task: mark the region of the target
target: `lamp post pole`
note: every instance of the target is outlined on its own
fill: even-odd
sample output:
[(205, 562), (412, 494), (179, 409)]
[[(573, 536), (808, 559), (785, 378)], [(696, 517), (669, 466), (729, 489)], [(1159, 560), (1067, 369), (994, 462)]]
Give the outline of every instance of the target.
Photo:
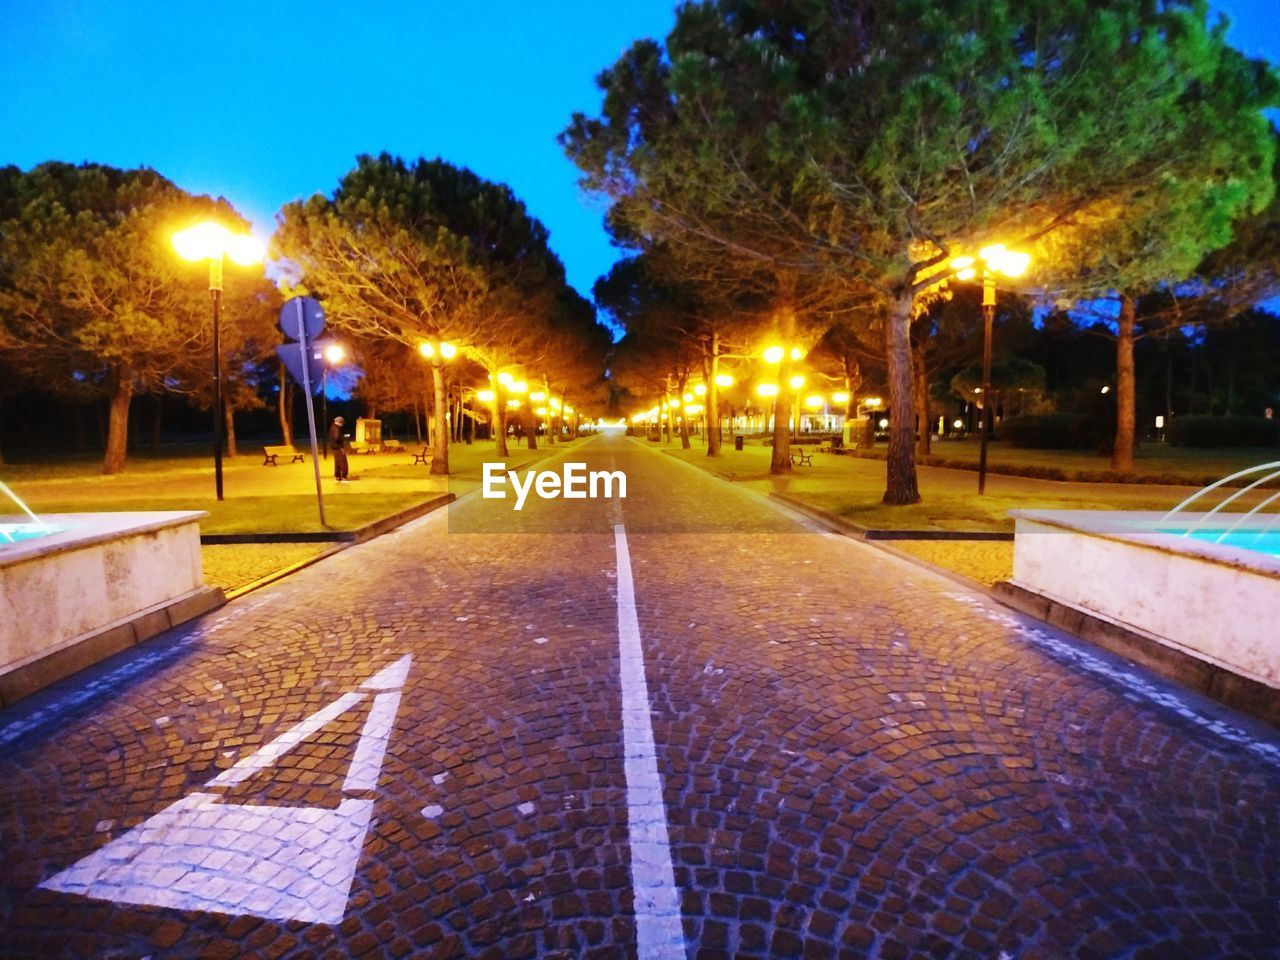
[(327, 441), (329, 426), (327, 415), (327, 376), (328, 364), (327, 359), (322, 362), (322, 423), (323, 437), (322, 442), (323, 458), (327, 460)]
[(223, 262), (221, 254), (209, 257), (209, 286), (212, 304), (213, 394), (214, 445), (216, 499), (221, 502), (224, 498), (223, 489), (222, 441), (223, 419), (223, 403), (220, 373), (220, 303), (223, 286)]
[(990, 383), (991, 369), (993, 326), (996, 298), (995, 282), (989, 271), (983, 270), (983, 316), (984, 328), (982, 390), (982, 408), (978, 484), (978, 495), (984, 495), (987, 461), (988, 437), (992, 427), (992, 408)]

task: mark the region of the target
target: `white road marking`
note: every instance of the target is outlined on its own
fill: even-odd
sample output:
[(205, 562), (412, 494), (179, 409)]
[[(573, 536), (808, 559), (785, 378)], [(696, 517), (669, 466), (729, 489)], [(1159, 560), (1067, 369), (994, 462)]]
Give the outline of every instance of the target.
[(376, 788), (390, 733), (400, 703), (400, 690), (378, 693), (367, 718), (343, 787), (344, 792), (372, 791)]
[(631, 867), (637, 934), (637, 953), (639, 960), (685, 960), (686, 953), (678, 894), (675, 885), (662, 784), (658, 771), (642, 645), (635, 603), (634, 583), (624, 525), (614, 525), (617, 566), (617, 595), (624, 746), (624, 767), (626, 776)]
[(221, 789), (239, 783), (271, 765), (293, 747), (366, 699), (366, 690), (377, 691), (342, 789), (350, 793), (375, 790), (389, 737), (412, 660), (408, 654), (363, 683), (361, 690), (346, 693), (207, 783), (205, 789), (187, 795), (112, 842), (41, 884), (42, 888), (116, 902), (334, 924), (341, 923), (373, 810), (373, 799), (344, 797), (336, 809), (226, 803)]

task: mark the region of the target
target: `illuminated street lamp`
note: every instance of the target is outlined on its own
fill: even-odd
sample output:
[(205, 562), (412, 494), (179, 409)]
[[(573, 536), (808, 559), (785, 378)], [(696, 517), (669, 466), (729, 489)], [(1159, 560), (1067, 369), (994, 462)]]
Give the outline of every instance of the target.
[[(992, 410), (990, 380), (993, 323), (996, 301), (996, 274), (1015, 279), (1022, 275), (1030, 265), (1031, 258), (1029, 254), (1007, 250), (1002, 243), (983, 247), (978, 253), (982, 262), (981, 273), (983, 292), (984, 341), (983, 345), (982, 412), (978, 480), (978, 491), (981, 496), (985, 489), (988, 436), (991, 429)], [(953, 259), (950, 265), (959, 281), (974, 279), (978, 269), (972, 256)]]
[(223, 285), (223, 257), (228, 256), (236, 263), (246, 266), (262, 262), (265, 254), (262, 245), (248, 234), (234, 234), (219, 224), (207, 221), (173, 234), (172, 243), (179, 256), (189, 261), (207, 260), (209, 265), (209, 288), (212, 305), (213, 329), (212, 338), (213, 360), (213, 403), (215, 462), (215, 485), (217, 501), (223, 500), (222, 444), (223, 416), (223, 402), (220, 371), (220, 304)]
[(722, 387), (726, 388), (734, 385), (734, 379), (731, 375), (722, 373), (715, 376), (714, 381), (718, 387)]
[(323, 455), (327, 460), (328, 432), (327, 403), (327, 376), (328, 370), (341, 364), (347, 355), (345, 349), (340, 343), (330, 342), (322, 346), (319, 356), (322, 361), (322, 423), (325, 427), (322, 441)]

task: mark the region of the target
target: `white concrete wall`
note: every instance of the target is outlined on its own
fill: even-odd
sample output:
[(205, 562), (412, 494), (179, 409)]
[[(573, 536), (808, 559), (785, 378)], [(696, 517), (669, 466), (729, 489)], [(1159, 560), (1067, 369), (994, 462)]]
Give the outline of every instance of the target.
[(1016, 511), (1014, 582), (1019, 586), (1143, 631), (1174, 647), (1272, 687), (1280, 688), (1280, 560), (1244, 550), (1152, 532), (1158, 514), (1115, 513), (1092, 511)]
[(45, 516), (41, 519), (65, 532), (0, 548), (0, 675), (66, 646), (78, 637), (203, 586), (198, 520), (206, 514), (199, 512), (176, 513), (128, 513)]

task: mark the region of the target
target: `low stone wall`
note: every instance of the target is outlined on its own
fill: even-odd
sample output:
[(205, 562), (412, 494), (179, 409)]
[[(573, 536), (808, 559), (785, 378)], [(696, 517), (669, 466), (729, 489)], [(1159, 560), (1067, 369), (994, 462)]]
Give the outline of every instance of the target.
[(41, 518), (60, 533), (0, 547), (0, 687), (7, 691), (6, 702), (176, 624), (175, 616), (192, 617), (222, 602), (221, 592), (203, 586), (198, 523), (204, 512), (129, 513), (52, 515)]
[[(1016, 522), (1013, 586), (1149, 636), (1177, 651), (1271, 689), (1280, 695), (1280, 559), (1253, 551), (1185, 538), (1156, 530), (1162, 515), (1153, 513), (1086, 511), (1013, 511)], [(1214, 523), (1229, 527), (1238, 517), (1220, 516)], [(1196, 523), (1198, 516), (1180, 517), (1178, 523)]]

